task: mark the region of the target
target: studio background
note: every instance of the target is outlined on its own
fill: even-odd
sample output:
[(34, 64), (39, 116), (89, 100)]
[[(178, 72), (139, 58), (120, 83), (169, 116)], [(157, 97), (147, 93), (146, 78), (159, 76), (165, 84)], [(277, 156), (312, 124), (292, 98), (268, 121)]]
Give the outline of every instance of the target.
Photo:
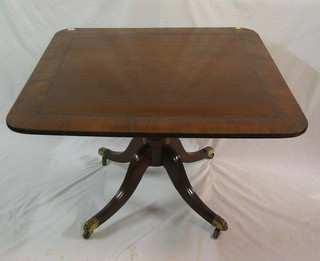
[[(316, 0), (242, 0), (161, 0), (118, 0), (73, 1), (43, 0), (0, 0), (0, 219), (0, 260), (208, 260), (320, 260), (320, 141), (319, 137), (320, 119), (320, 48), (320, 2)], [(164, 169), (150, 167), (135, 193), (125, 206), (109, 220), (94, 232), (90, 240), (82, 239), (82, 226), (86, 220), (101, 209), (112, 197), (120, 185), (126, 172), (127, 164), (110, 163), (107, 167), (101, 167), (101, 159), (96, 150), (102, 146), (115, 150), (125, 149), (131, 139), (125, 138), (81, 137), (26, 135), (12, 132), (6, 127), (6, 116), (55, 32), (65, 28), (164, 27), (239, 27), (251, 28), (259, 34), (309, 121), (308, 131), (300, 137), (284, 139), (181, 139), (188, 151), (198, 150), (206, 146), (214, 146), (216, 158), (185, 165), (189, 178), (197, 193), (207, 205), (228, 221), (229, 231), (221, 233), (218, 240), (209, 239), (214, 229), (190, 208), (175, 190)]]

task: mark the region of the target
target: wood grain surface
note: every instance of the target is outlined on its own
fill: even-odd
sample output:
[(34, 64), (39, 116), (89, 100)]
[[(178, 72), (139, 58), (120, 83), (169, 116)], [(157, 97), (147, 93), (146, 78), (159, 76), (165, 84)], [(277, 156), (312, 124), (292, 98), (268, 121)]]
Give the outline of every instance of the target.
[(290, 137), (302, 134), (307, 129), (307, 121), (263, 43), (256, 32), (246, 29), (224, 28), (162, 28), (158, 29), (80, 29), (59, 31), (53, 38), (10, 112), (7, 118), (7, 124), (12, 130), (24, 133), (66, 135), (110, 136), (179, 137), (226, 137), (261, 138)]

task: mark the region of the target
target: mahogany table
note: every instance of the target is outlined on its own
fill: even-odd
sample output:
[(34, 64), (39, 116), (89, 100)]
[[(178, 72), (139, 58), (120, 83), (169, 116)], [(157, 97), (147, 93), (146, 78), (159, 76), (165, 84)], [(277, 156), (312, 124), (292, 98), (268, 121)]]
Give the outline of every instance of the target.
[(194, 191), (189, 181), (183, 166), (183, 162), (192, 162), (213, 157), (213, 149), (208, 147), (196, 152), (187, 153), (178, 138), (280, 138), (298, 136), (308, 128), (306, 119), (257, 33), (248, 29), (236, 28), (160, 28), (158, 29), (69, 29), (58, 32), (53, 38), (7, 117), (7, 123), (10, 129), (21, 133), (57, 135), (111, 136), (134, 137), (125, 152), (117, 152), (104, 148), (98, 149), (104, 166), (107, 160), (119, 162), (130, 162), (124, 181), (115, 196), (104, 208), (85, 223), (83, 236), (88, 239), (93, 231), (120, 209), (134, 192), (148, 166), (164, 166), (177, 190), (183, 198), (198, 214), (215, 227), (214, 238), (218, 237), (220, 231), (228, 230), (227, 222), (207, 207)]

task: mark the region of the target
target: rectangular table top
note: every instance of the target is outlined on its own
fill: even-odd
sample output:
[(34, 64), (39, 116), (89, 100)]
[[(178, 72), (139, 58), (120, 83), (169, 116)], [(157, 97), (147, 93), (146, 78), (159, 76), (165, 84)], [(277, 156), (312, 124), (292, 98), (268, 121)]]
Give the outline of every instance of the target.
[(290, 137), (302, 134), (307, 129), (307, 121), (304, 115), (260, 38), (254, 31), (240, 28), (159, 28), (155, 29), (68, 29), (58, 32), (53, 38), (7, 117), (7, 124), (12, 130), (24, 133), (101, 136), (153, 136), (176, 137), (238, 137), (253, 138)]

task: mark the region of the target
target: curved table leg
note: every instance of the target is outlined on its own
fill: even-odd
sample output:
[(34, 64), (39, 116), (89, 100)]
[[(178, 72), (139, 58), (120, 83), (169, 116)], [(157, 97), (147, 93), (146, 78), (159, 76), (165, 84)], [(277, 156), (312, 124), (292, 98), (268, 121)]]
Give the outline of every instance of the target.
[(179, 193), (189, 206), (194, 210), (202, 217), (216, 228), (216, 229), (213, 235), (214, 239), (218, 237), (220, 230), (224, 231), (228, 229), (228, 226), (226, 221), (207, 207), (194, 191), (189, 181), (184, 168), (182, 161), (180, 157), (174, 149), (167, 145), (163, 146), (163, 165), (167, 171), (172, 182)]
[(125, 163), (130, 161), (135, 152), (143, 145), (143, 138), (138, 137), (134, 137), (130, 142), (128, 146), (125, 151), (121, 152), (112, 151), (112, 150), (105, 148), (104, 147), (100, 148), (98, 152), (101, 157), (102, 155), (102, 165), (106, 166), (107, 162), (107, 158), (108, 159), (112, 161)]
[(171, 138), (170, 141), (170, 146), (172, 146), (177, 153), (178, 154), (179, 154), (182, 161), (183, 162), (188, 163), (198, 161), (204, 159), (212, 159), (214, 156), (213, 148), (211, 147), (207, 147), (198, 151), (194, 152), (186, 152), (180, 140), (176, 138)]
[(89, 238), (93, 231), (107, 220), (121, 208), (127, 201), (131, 196), (135, 190), (139, 183), (146, 169), (150, 166), (151, 152), (149, 145), (144, 145), (134, 154), (131, 160), (124, 180), (121, 186), (115, 195), (109, 203), (99, 212), (85, 223), (83, 230), (84, 230), (83, 237), (87, 239)]

